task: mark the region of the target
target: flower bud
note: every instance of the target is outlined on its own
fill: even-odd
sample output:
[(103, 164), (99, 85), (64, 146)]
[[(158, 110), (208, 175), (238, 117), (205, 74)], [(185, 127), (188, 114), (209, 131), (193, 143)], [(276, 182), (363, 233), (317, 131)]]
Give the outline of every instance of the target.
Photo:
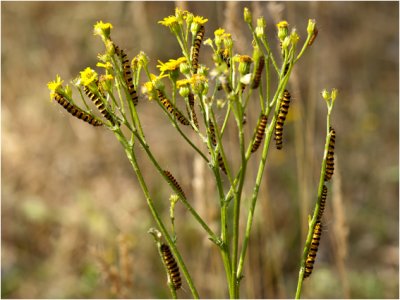
[(183, 98), (184, 96), (184, 98), (188, 96), (190, 92), (190, 88), (188, 86), (184, 86), (179, 89), (179, 93)]
[(326, 89), (324, 89), (321, 93), (322, 97), (327, 101), (328, 99), (329, 101), (330, 95)]
[(252, 15), (250, 11), (246, 6), (244, 9), (244, 21), (249, 24), (251, 25), (252, 23)]
[(282, 21), (277, 24), (278, 30), (278, 37), (280, 41), (283, 41), (288, 35), (288, 25), (287, 21)]
[(248, 74), (250, 70), (250, 65), (252, 61), (251, 57), (247, 55), (243, 55), (239, 56), (239, 65), (238, 69), (240, 74), (243, 75)]

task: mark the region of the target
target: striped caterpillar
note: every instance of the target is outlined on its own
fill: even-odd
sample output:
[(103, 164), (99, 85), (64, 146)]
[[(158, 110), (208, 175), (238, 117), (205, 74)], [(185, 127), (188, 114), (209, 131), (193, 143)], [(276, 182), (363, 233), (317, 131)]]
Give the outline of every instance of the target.
[(177, 110), (169, 100), (165, 97), (161, 91), (162, 90), (157, 89), (157, 94), (160, 101), (169, 113), (174, 114), (177, 119), (180, 123), (184, 125), (188, 125), (190, 124), (189, 122), (181, 112)]
[(314, 228), (313, 236), (310, 247), (307, 257), (305, 265), (305, 269), (304, 278), (306, 278), (310, 276), (313, 270), (313, 267), (315, 262), (318, 249), (321, 235), (322, 231), (322, 225), (320, 221), (317, 221)]
[(175, 187), (181, 194), (185, 199), (186, 197), (186, 196), (183, 190), (176, 179), (174, 177), (169, 171), (165, 170), (163, 170), (164, 173), (169, 180), (171, 184), (175, 186)]
[[(108, 120), (109, 120), (114, 127), (115, 124), (113, 118), (109, 112), (107, 111), (105, 106), (101, 99), (96, 95), (86, 86), (84, 86), (84, 90), (85, 94), (89, 97), (98, 109), (103, 116)], [(120, 125), (118, 121), (118, 125)]]
[(317, 220), (321, 220), (322, 217), (324, 212), (326, 201), (328, 189), (327, 188), (324, 184), (321, 196), (321, 200), (319, 209), (318, 213)]
[(330, 126), (330, 131), (331, 135), (329, 143), (328, 152), (326, 160), (325, 180), (326, 181), (330, 180), (334, 172), (334, 156), (335, 140), (336, 136), (335, 131), (332, 126), (331, 128)]
[(129, 60), (126, 53), (116, 45), (114, 44), (115, 53), (121, 58), (123, 70), (123, 74), (124, 80), (126, 84), (132, 101), (135, 106), (138, 104), (138, 98), (137, 93), (135, 87), (133, 83), (132, 71), (129, 62)]
[(179, 268), (175, 259), (171, 251), (169, 246), (166, 244), (161, 244), (160, 249), (160, 250), (162, 254), (163, 261), (167, 269), (169, 277), (169, 279), (173, 286), (175, 290), (177, 290), (181, 287), (182, 283)]
[(254, 78), (251, 87), (252, 89), (256, 89), (258, 88), (261, 81), (262, 71), (264, 67), (265, 63), (264, 55), (263, 57), (262, 55), (259, 59), (257, 66), (255, 70)]
[(283, 97), (281, 101), (278, 117), (275, 127), (275, 138), (277, 149), (282, 149), (283, 130), (283, 126), (287, 115), (290, 103), (291, 96), (288, 90), (284, 90)]
[(264, 136), (266, 126), (267, 122), (267, 116), (264, 114), (263, 113), (260, 117), (257, 127), (257, 130), (254, 142), (253, 143), (251, 151), (253, 154), (258, 149), (261, 143)]
[(196, 74), (198, 69), (198, 61), (200, 48), (202, 41), (204, 37), (205, 32), (205, 28), (202, 24), (197, 32), (192, 49), (191, 55), (192, 61), (193, 73)]
[(102, 126), (104, 123), (96, 119), (89, 114), (85, 112), (79, 108), (75, 105), (69, 102), (66, 98), (61, 95), (57, 93), (55, 93), (54, 98), (58, 103), (66, 109), (69, 113), (78, 118), (94, 126)]

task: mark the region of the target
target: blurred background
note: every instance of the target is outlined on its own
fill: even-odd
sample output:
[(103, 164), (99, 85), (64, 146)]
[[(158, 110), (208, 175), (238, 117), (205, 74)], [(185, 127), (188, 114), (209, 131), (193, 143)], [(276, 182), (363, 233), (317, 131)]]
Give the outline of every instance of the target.
[[(335, 174), (330, 182), (324, 229), (317, 261), (312, 276), (304, 282), (302, 296), (306, 298), (399, 298), (399, 292), (399, 147), (399, 4), (394, 2), (42, 2), (1, 2), (2, 50), (2, 224), (1, 292), (3, 298), (170, 298), (166, 283), (166, 277), (148, 229), (155, 226), (133, 171), (121, 147), (110, 131), (92, 127), (70, 116), (57, 104), (50, 101), (46, 84), (58, 74), (67, 82), (87, 66), (95, 67), (97, 54), (104, 50), (101, 40), (91, 32), (97, 20), (113, 23), (113, 39), (132, 57), (142, 50), (149, 56), (153, 71), (159, 59), (163, 61), (180, 56), (178, 45), (168, 29), (156, 23), (172, 13), (177, 6), (210, 19), (206, 25), (206, 38), (212, 37), (215, 29), (222, 27), (232, 34), (237, 52), (251, 55), (251, 35), (242, 17), (244, 5), (251, 9), (254, 17), (265, 16), (270, 44), (275, 54), (279, 54), (275, 23), (285, 18), (305, 41), (308, 18), (316, 19), (319, 32), (318, 38), (294, 68), (288, 86), (294, 99), (285, 126), (283, 151), (278, 152), (272, 143), (260, 194), (241, 287), (241, 298), (292, 298), (295, 293), (300, 260), (307, 230), (307, 218), (314, 207), (325, 138), (326, 106), (320, 95), (322, 89), (339, 88), (339, 94), (332, 117), (336, 132)], [(199, 213), (215, 231), (219, 232), (219, 212), (215, 185), (210, 178), (211, 171), (182, 140), (155, 105), (142, 97), (138, 108), (148, 140), (159, 162), (174, 174)], [(219, 252), (183, 206), (178, 204), (176, 210), (178, 246), (202, 298), (225, 298), (229, 296)], [(138, 157), (152, 196), (168, 225), (170, 188), (161, 180), (139, 148)], [(245, 190), (243, 205), (244, 217), (251, 193), (251, 183), (257, 171), (256, 159), (251, 159), (249, 167), (249, 184)], [(259, 112), (258, 105), (251, 105), (248, 112), (248, 133), (253, 131)], [(209, 47), (201, 46), (200, 61), (211, 67)], [(230, 138), (236, 139), (233, 130), (223, 139), (230, 152), (235, 153)], [(192, 297), (185, 281), (183, 290), (177, 291), (180, 298)], [(233, 154), (228, 159), (237, 167)]]

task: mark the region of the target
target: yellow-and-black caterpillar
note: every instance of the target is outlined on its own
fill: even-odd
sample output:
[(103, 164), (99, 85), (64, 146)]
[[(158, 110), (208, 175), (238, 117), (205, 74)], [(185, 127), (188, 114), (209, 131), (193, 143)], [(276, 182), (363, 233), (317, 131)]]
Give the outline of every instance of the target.
[(266, 127), (267, 121), (267, 116), (264, 114), (262, 114), (259, 119), (258, 125), (257, 126), (257, 130), (254, 142), (253, 143), (251, 151), (253, 154), (258, 149), (263, 139)]
[(334, 156), (335, 140), (336, 136), (335, 131), (333, 127), (330, 127), (330, 131), (331, 135), (329, 143), (328, 151), (326, 161), (325, 180), (326, 181), (330, 180), (334, 172)]
[(281, 101), (279, 112), (275, 127), (275, 138), (277, 149), (282, 149), (283, 131), (283, 127), (289, 108), (291, 96), (288, 90), (284, 90), (283, 97)]
[(76, 117), (94, 126), (102, 126), (103, 124), (104, 123), (96, 119), (73, 104), (69, 102), (66, 98), (61, 95), (57, 93), (55, 93), (54, 97), (55, 101), (56, 101), (62, 106), (71, 114)]
[(193, 71), (196, 75), (198, 68), (198, 61), (200, 48), (202, 41), (204, 37), (205, 31), (205, 27), (202, 25), (200, 25), (199, 31), (198, 29), (194, 42), (194, 43), (192, 47), (191, 55)]
[(258, 88), (261, 81), (262, 71), (264, 67), (265, 63), (264, 55), (259, 58), (258, 64), (257, 64), (254, 76), (251, 87), (252, 89), (256, 89)]
[[(101, 99), (96, 95), (86, 86), (83, 87), (85, 93), (92, 101), (96, 106), (100, 112), (106, 119), (110, 121), (112, 125), (115, 125), (113, 118), (109, 112), (107, 111), (105, 106)], [(118, 125), (120, 125), (119, 122)]]
[(164, 173), (168, 178), (171, 184), (173, 184), (178, 191), (182, 194), (185, 199), (186, 197), (186, 196), (183, 190), (176, 179), (174, 177), (169, 171), (165, 170), (163, 170)]
[(184, 125), (188, 125), (190, 124), (189, 122), (183, 114), (175, 108), (173, 104), (165, 97), (161, 90), (157, 89), (157, 94), (160, 101), (167, 110), (169, 113), (174, 114), (176, 118), (180, 123)]
[(168, 276), (169, 274), (170, 281), (175, 289), (176, 290), (180, 288), (182, 284), (179, 268), (175, 259), (168, 245), (166, 244), (161, 244), (160, 249), (160, 250), (162, 254), (163, 261), (168, 271)]
[(328, 188), (324, 184), (321, 196), (321, 199), (318, 213), (317, 220), (321, 220), (321, 219), (323, 215), (326, 203), (327, 194), (328, 192)]
[(320, 241), (320, 239), (322, 231), (322, 225), (320, 221), (317, 221), (314, 228), (313, 236), (308, 254), (306, 260), (305, 265), (305, 269), (304, 278), (306, 278), (310, 276), (312, 272), (313, 268), (316, 258)]
[(138, 104), (138, 98), (137, 93), (135, 87), (133, 83), (132, 71), (130, 65), (129, 60), (126, 53), (116, 45), (114, 43), (114, 49), (116, 54), (121, 58), (123, 70), (123, 74), (124, 80), (125, 82), (132, 101), (135, 106)]

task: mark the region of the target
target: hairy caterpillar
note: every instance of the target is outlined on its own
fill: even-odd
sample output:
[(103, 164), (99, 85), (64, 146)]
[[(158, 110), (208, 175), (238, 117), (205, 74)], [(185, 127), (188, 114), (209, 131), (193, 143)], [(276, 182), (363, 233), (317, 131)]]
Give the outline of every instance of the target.
[(324, 212), (326, 201), (328, 189), (327, 188), (324, 184), (321, 196), (321, 200), (319, 209), (318, 213), (317, 220), (321, 220), (322, 217)]
[[(85, 94), (89, 97), (96, 106), (100, 112), (106, 119), (110, 121), (113, 126), (115, 125), (113, 118), (109, 112), (107, 111), (105, 106), (101, 99), (96, 95), (86, 86), (84, 86), (84, 90)], [(118, 125), (120, 125), (119, 123), (118, 121)]]
[(73, 104), (69, 102), (66, 98), (61, 95), (57, 93), (55, 93), (54, 98), (58, 103), (66, 109), (69, 113), (78, 118), (94, 126), (102, 126), (104, 123), (96, 119)]
[(180, 111), (177, 110), (173, 105), (164, 95), (161, 91), (162, 90), (157, 89), (157, 94), (160, 101), (169, 113), (174, 114), (177, 119), (180, 123), (184, 125), (188, 125), (190, 124), (189, 122)]
[(192, 59), (192, 66), (194, 70), (195, 75), (196, 74), (198, 69), (198, 61), (200, 48), (205, 32), (205, 27), (202, 25), (201, 25), (196, 35), (193, 46), (192, 47), (191, 57)]
[(317, 221), (314, 228), (313, 236), (310, 247), (307, 257), (305, 265), (305, 269), (304, 278), (306, 278), (310, 276), (312, 272), (313, 268), (315, 262), (318, 249), (321, 235), (322, 231), (322, 225), (320, 221)]
[(282, 149), (283, 130), (283, 126), (287, 115), (290, 103), (291, 96), (288, 90), (284, 90), (283, 97), (281, 101), (278, 117), (275, 127), (275, 138), (277, 149)]
[(262, 114), (259, 119), (258, 125), (257, 126), (257, 130), (254, 142), (253, 143), (251, 151), (253, 154), (258, 149), (261, 143), (264, 136), (266, 126), (267, 122), (267, 116), (264, 114)]
[(258, 88), (261, 81), (262, 71), (264, 67), (265, 63), (264, 55), (263, 57), (262, 55), (259, 59), (258, 63), (256, 67), (254, 78), (251, 87), (252, 89), (256, 89)]
[(176, 290), (180, 288), (182, 284), (181, 279), (179, 268), (175, 259), (171, 251), (169, 246), (166, 244), (161, 244), (160, 249), (160, 250), (162, 254), (163, 261), (168, 271), (168, 274), (171, 282), (175, 289)]
[(334, 172), (334, 156), (335, 140), (336, 136), (335, 131), (332, 126), (331, 128), (330, 126), (330, 131), (331, 135), (329, 143), (328, 152), (326, 160), (325, 180), (326, 181), (330, 180)]
[(173, 184), (178, 191), (182, 194), (185, 199), (186, 197), (186, 196), (183, 190), (176, 179), (174, 177), (169, 171), (165, 170), (163, 170), (164, 173), (168, 178), (171, 184)]

